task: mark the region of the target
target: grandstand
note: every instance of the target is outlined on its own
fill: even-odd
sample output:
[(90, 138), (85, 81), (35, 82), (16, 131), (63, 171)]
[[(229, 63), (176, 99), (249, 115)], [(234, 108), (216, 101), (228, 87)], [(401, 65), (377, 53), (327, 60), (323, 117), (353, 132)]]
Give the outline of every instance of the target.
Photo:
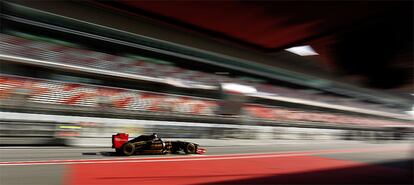
[[(346, 106), (377, 110), (387, 112), (402, 112), (401, 110), (384, 107), (377, 104), (361, 103), (349, 98), (344, 98), (339, 96), (327, 95), (311, 94), (286, 87), (277, 86), (266, 84), (254, 83), (233, 78), (211, 74), (199, 71), (185, 69), (173, 66), (169, 63), (165, 64), (156, 64), (152, 61), (160, 61), (155, 59), (142, 57), (136, 57), (131, 58), (116, 56), (104, 53), (68, 47), (60, 45), (30, 40), (3, 34), (1, 38), (1, 44), (2, 54), (5, 58), (9, 57), (16, 62), (23, 62), (43, 66), (52, 66), (60, 68), (70, 67), (75, 68), (80, 71), (91, 71), (96, 74), (102, 73), (109, 74), (115, 71), (115, 75), (126, 76), (130, 75), (138, 79), (156, 82), (168, 82), (166, 78), (186, 84), (194, 88), (203, 87), (207, 89), (216, 89), (215, 85), (219, 82), (230, 82), (255, 86), (261, 92), (274, 94), (278, 96), (296, 98), (308, 100), (313, 100)], [(17, 60), (16, 57), (22, 57), (34, 60), (33, 61)]]
[[(158, 112), (162, 112), (204, 116), (214, 116), (217, 108), (217, 100), (167, 94), (115, 88), (73, 83), (68, 83), (11, 76), (1, 76), (0, 80), (2, 84), (0, 91), (0, 98), (4, 101), (10, 100), (15, 101), (24, 98), (25, 103), (47, 104), (51, 104), (76, 107), (92, 107), (99, 111), (101, 107), (106, 106), (117, 109), (121, 109), (131, 111)], [(245, 109), (245, 114), (254, 118), (263, 119), (272, 121), (313, 122), (320, 122), (342, 124), (352, 124), (369, 126), (392, 125), (404, 125), (404, 122), (390, 121), (357, 117), (344, 115), (311, 112), (307, 112), (303, 110), (289, 110), (288, 108), (272, 107), (256, 104), (246, 104)]]

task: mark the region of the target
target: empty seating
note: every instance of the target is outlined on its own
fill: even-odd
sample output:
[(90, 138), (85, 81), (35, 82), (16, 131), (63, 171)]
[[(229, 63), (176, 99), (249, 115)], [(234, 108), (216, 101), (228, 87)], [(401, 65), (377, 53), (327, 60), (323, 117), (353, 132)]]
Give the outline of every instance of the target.
[[(172, 112), (181, 114), (200, 115), (208, 115), (213, 116), (218, 105), (218, 101), (192, 97), (171, 95), (165, 94), (141, 91), (114, 88), (81, 84), (59, 82), (4, 75), (0, 75), (0, 100), (14, 100), (17, 98), (23, 98), (28, 102), (42, 104), (50, 104), (70, 106), (87, 107), (99, 108), (103, 104), (109, 105), (111, 108), (134, 111)], [(245, 113), (253, 118), (276, 121), (291, 121), (320, 122), (342, 124), (371, 125), (374, 126), (400, 124), (398, 121), (380, 120), (371, 118), (365, 118), (340, 114), (336, 114), (319, 112), (307, 112), (303, 110), (292, 110), (284, 108), (249, 104), (244, 107)]]
[(15, 99), (18, 92), (26, 92), (28, 102), (44, 104), (56, 104), (98, 108), (101, 104), (105, 104), (111, 107), (119, 109), (142, 111), (162, 111), (177, 112), (185, 114), (213, 115), (216, 105), (209, 100), (178, 96), (131, 90), (85, 85), (81, 84), (57, 82), (42, 80), (33, 80), (35, 79), (7, 76), (0, 76), (0, 99)]
[[(204, 84), (214, 85), (218, 82), (230, 82), (254, 85), (259, 91), (276, 94), (280, 96), (290, 97), (302, 99), (308, 99), (322, 102), (361, 108), (378, 110), (390, 112), (398, 112), (399, 110), (388, 108), (378, 105), (371, 105), (367, 103), (361, 103), (351, 99), (303, 92), (299, 90), (289, 88), (256, 83), (250, 83), (242, 81), (239, 79), (180, 68), (175, 66), (158, 64), (150, 62), (147, 58), (134, 58), (122, 57), (94, 51), (63, 46), (56, 44), (39, 41), (30, 40), (4, 34), (0, 34), (0, 54), (7, 54), (16, 56), (27, 57), (33, 59), (44, 60), (56, 63), (74, 65), (124, 73), (133, 74), (161, 78), (169, 77), (175, 79), (180, 79), (186, 81), (192, 81)], [(75, 102), (83, 105), (94, 106), (94, 98), (90, 93), (82, 94), (77, 93), (76, 98), (67, 101), (72, 103)], [(136, 109), (137, 101), (135, 97), (131, 96), (126, 100), (120, 104), (131, 109)], [(71, 96), (64, 93), (61, 95), (56, 92), (54, 96)], [(130, 102), (135, 106), (126, 106), (126, 102)], [(53, 101), (49, 103), (57, 103)]]

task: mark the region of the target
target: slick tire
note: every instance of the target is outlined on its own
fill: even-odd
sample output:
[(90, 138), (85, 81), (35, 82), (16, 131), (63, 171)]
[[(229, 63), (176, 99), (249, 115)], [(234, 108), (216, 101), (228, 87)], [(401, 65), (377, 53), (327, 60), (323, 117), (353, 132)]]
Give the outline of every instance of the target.
[(131, 143), (128, 142), (124, 144), (122, 148), (122, 151), (121, 151), (123, 155), (128, 156), (129, 156), (135, 153), (135, 145)]
[(190, 143), (189, 143), (185, 145), (184, 152), (187, 154), (195, 154), (196, 150), (196, 148), (194, 144)]

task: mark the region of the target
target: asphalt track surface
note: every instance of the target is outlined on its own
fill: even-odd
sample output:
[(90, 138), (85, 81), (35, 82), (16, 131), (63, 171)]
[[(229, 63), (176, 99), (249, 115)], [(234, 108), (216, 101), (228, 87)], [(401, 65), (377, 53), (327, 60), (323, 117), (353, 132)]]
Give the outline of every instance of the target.
[(245, 146), (208, 147), (206, 155), (152, 155), (124, 157), (115, 155), (111, 148), (44, 147), (0, 147), (0, 185), (29, 184), (49, 185), (62, 184), (68, 185), (79, 184), (413, 184), (413, 145), (407, 142), (388, 143), (375, 143), (351, 141), (331, 142), (316, 142), (309, 143), (292, 143), (273, 145)]

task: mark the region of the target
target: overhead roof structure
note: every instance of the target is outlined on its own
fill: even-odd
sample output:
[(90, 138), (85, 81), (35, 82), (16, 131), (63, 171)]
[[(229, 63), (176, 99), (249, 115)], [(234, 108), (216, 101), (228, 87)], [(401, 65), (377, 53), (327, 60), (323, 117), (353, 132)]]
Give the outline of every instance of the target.
[(344, 74), (360, 80), (362, 84), (370, 87), (384, 89), (395, 89), (406, 94), (412, 92), (413, 74), (414, 69), (412, 64), (413, 2), (409, 1), (335, 1), (331, 2), (323, 1), (228, 1), (171, 1), (133, 1), (121, 0), (114, 2), (98, 2), (105, 6), (138, 16), (144, 16), (187, 31), (201, 33), (205, 35), (261, 51), (267, 54), (277, 53), (287, 48), (309, 44), (315, 48), (316, 52), (321, 53), (324, 60), (317, 60), (322, 65), (326, 65), (337, 70), (339, 74)]
[(128, 11), (135, 12), (139, 14), (156, 18), (172, 24), (187, 28), (196, 31), (203, 31), (230, 39), (264, 49), (271, 50), (283, 49), (289, 46), (294, 46), (311, 40), (347, 29), (351, 26), (356, 26), (363, 23), (369, 19), (377, 19), (378, 15), (384, 16), (388, 13), (395, 13), (402, 8), (409, 8), (407, 3), (362, 1), (364, 2), (346, 2), (282, 1), (201, 1), (173, 1), (169, 2), (157, 1), (135, 1), (121, 0), (116, 2), (110, 3), (110, 5)]

